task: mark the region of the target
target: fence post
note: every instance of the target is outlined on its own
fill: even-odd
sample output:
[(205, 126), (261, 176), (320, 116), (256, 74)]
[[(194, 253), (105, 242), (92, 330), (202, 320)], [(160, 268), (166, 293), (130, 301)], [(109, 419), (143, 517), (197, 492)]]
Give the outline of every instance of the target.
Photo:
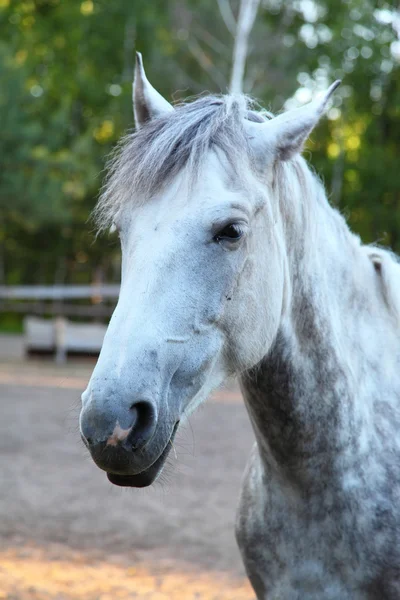
[(55, 360), (57, 364), (62, 364), (66, 362), (67, 353), (66, 352), (66, 334), (67, 320), (61, 316), (57, 316), (54, 322), (55, 346), (56, 352), (55, 356)]

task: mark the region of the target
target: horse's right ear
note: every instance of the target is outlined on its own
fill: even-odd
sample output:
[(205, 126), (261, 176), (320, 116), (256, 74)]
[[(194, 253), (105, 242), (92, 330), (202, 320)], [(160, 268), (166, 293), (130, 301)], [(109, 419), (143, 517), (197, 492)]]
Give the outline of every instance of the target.
[(136, 57), (135, 73), (133, 87), (133, 104), (136, 127), (139, 128), (152, 119), (161, 116), (166, 113), (174, 110), (171, 104), (161, 96), (149, 82), (147, 79), (143, 66), (141, 53), (137, 52)]
[(321, 97), (299, 108), (290, 110), (261, 124), (246, 121), (246, 129), (248, 130), (250, 139), (256, 155), (261, 156), (264, 164), (266, 159), (266, 154), (269, 154), (269, 160), (277, 158), (283, 161), (288, 160), (297, 153), (301, 152), (304, 144), (313, 129), (317, 124), (319, 120), (324, 113), (329, 99), (341, 82), (337, 79)]

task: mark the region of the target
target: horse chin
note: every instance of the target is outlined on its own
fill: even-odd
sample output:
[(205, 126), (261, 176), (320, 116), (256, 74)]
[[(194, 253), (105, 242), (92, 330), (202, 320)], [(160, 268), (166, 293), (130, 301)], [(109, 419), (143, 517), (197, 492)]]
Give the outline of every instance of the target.
[(124, 475), (107, 472), (107, 478), (112, 484), (123, 487), (128, 487), (141, 488), (150, 486), (157, 478), (160, 474), (170, 451), (172, 447), (172, 444), (179, 424), (179, 420), (175, 425), (175, 426), (169, 441), (161, 454), (151, 466), (139, 473), (131, 475), (125, 473)]

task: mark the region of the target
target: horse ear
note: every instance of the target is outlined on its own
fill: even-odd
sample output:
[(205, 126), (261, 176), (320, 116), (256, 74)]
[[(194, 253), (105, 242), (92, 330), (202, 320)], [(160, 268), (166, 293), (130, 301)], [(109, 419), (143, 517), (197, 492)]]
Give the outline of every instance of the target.
[(136, 57), (135, 73), (133, 87), (133, 102), (135, 121), (138, 129), (147, 122), (154, 118), (161, 116), (166, 113), (174, 110), (171, 104), (161, 96), (149, 82), (146, 76), (143, 65), (141, 53), (137, 52)]
[(252, 123), (252, 139), (256, 139), (256, 147), (262, 146), (280, 160), (288, 160), (297, 153), (301, 152), (304, 144), (311, 132), (318, 122), (320, 118), (324, 113), (329, 99), (336, 88), (340, 85), (341, 81), (336, 80), (321, 97), (299, 108), (290, 110), (260, 125)]

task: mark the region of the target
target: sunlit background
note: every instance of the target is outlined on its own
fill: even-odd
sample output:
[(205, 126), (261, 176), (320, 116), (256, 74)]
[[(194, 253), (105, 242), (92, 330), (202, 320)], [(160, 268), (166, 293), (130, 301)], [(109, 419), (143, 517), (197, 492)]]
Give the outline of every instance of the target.
[[(25, 0), (0, 0), (0, 50), (1, 70), (0, 93), (0, 284), (118, 282), (119, 272), (119, 248), (115, 239), (106, 236), (94, 242), (93, 227), (88, 219), (101, 185), (105, 158), (121, 135), (132, 125), (131, 87), (135, 48), (142, 51), (149, 79), (169, 99), (180, 99), (206, 91), (225, 92), (229, 85), (238, 1), (219, 0), (181, 0), (169, 3), (162, 0)], [(352, 228), (367, 242), (378, 241), (400, 251), (400, 183), (398, 147), (400, 136), (400, 17), (392, 2), (361, 0), (263, 0), (250, 36), (243, 90), (257, 98), (262, 105), (274, 111), (307, 102), (315, 92), (339, 77), (342, 81), (326, 119), (313, 134), (306, 154), (324, 179), (332, 202), (346, 215)], [(2, 315), (3, 326), (17, 326), (16, 317)]]
[[(16, 286), (55, 286), (63, 291), (82, 284), (100, 286), (119, 283), (120, 253), (116, 234), (96, 235), (90, 216), (101, 186), (107, 156), (122, 134), (134, 126), (131, 96), (135, 49), (142, 52), (149, 80), (168, 100), (176, 101), (205, 92), (225, 92), (231, 89), (240, 11), (247, 2), (256, 12), (248, 39), (244, 74), (239, 86), (273, 113), (305, 103), (336, 79), (343, 79), (326, 115), (311, 136), (304, 154), (324, 180), (330, 199), (365, 242), (378, 242), (400, 253), (400, 13), (396, 3), (377, 0), (31, 0), (0, 0), (0, 292), (0, 422), (0, 598), (19, 600), (114, 600), (119, 597), (158, 600), (249, 600), (254, 597), (246, 581), (233, 534), (234, 511), (242, 473), (253, 438), (245, 411), (235, 387), (214, 397), (177, 445), (178, 471), (171, 478), (167, 493), (127, 494), (110, 486), (79, 446), (76, 428), (78, 400), (93, 367), (87, 358), (58, 365), (24, 357), (24, 318), (31, 313), (49, 319), (65, 314), (77, 322), (94, 321), (104, 328), (116, 297), (89, 292), (67, 305), (64, 297), (19, 295), (7, 300), (4, 291)], [(40, 337), (41, 325), (34, 321), (31, 335)]]

